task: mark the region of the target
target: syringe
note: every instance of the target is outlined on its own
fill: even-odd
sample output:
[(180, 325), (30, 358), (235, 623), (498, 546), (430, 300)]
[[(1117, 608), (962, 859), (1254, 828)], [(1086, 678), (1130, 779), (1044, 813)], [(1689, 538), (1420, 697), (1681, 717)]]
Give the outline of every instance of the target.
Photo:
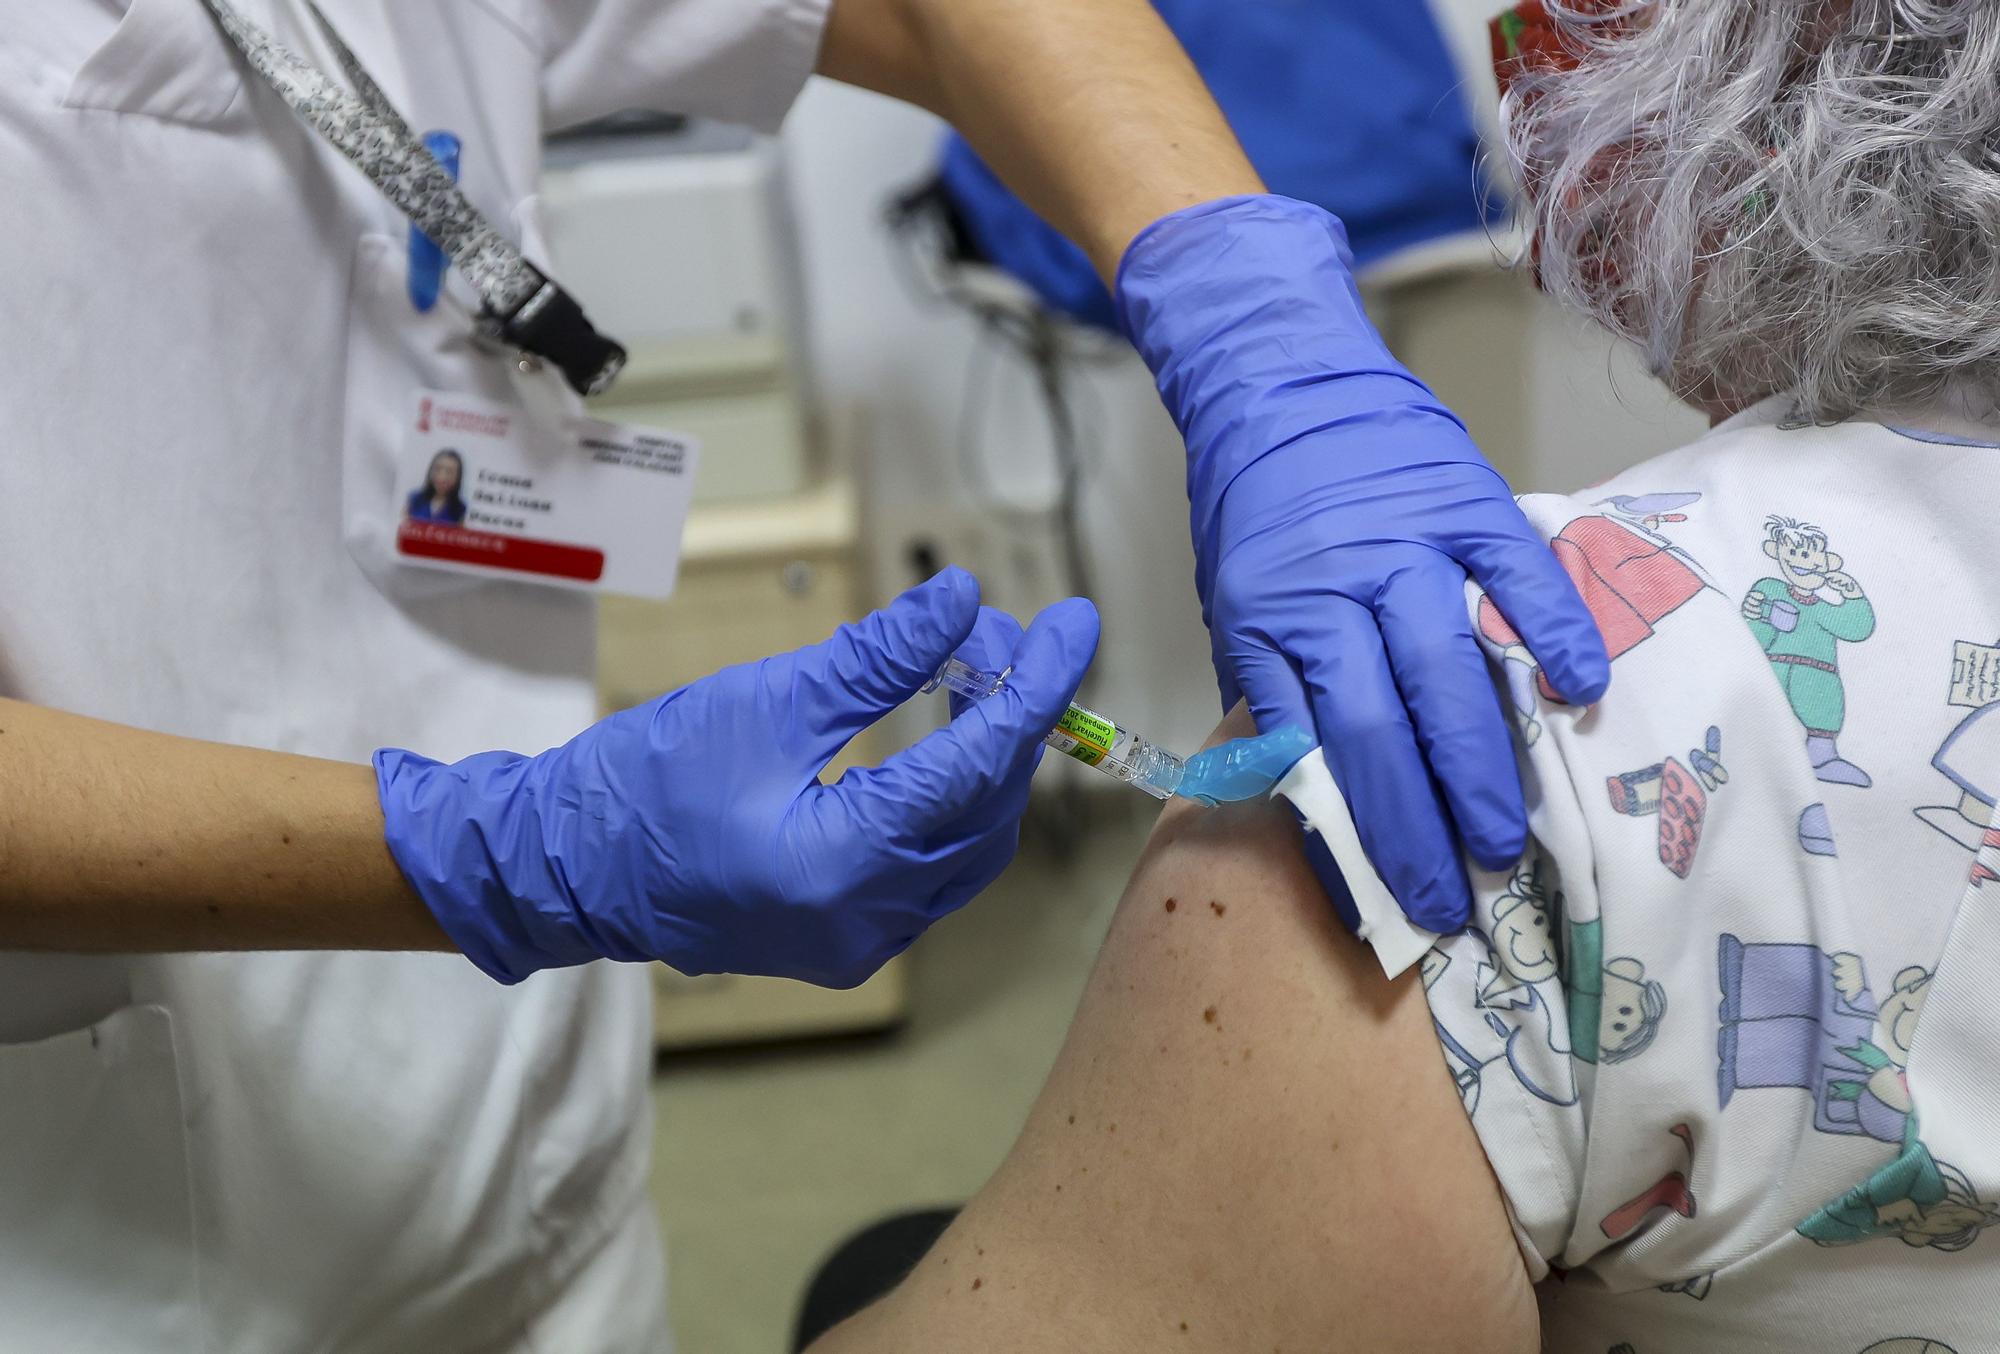
[[(1071, 704), (1045, 740), (1048, 747), (1136, 787), (1162, 801), (1174, 795), (1184, 776), (1185, 760), (1079, 704)], [(924, 689), (928, 692), (944, 687), (968, 699), (979, 700), (1003, 691), (1008, 673), (981, 672), (955, 657), (946, 661)]]
[[(1071, 704), (1045, 740), (1049, 747), (1162, 800), (1178, 795), (1210, 805), (1257, 797), (1268, 792), (1313, 746), (1310, 736), (1292, 725), (1258, 738), (1234, 740), (1184, 759), (1082, 705)], [(1003, 691), (1008, 672), (983, 672), (953, 657), (945, 662), (924, 689), (928, 693), (943, 687), (967, 699), (980, 700)]]

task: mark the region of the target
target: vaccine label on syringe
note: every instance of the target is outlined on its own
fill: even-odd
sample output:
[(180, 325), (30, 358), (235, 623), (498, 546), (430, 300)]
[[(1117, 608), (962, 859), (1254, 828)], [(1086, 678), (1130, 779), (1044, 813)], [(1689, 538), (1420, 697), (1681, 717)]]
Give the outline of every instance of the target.
[(1117, 738), (1117, 728), (1110, 722), (1078, 706), (1070, 706), (1048, 739), (1048, 745), (1063, 754), (1095, 767), (1109, 754)]
[[(1085, 708), (1072, 705), (1043, 741), (1048, 747), (1131, 785), (1160, 801), (1171, 797), (1181, 783), (1185, 768), (1184, 760)], [(985, 700), (1005, 689), (1007, 673), (980, 672), (956, 657), (947, 660), (923, 689), (928, 692), (944, 686), (965, 700)]]
[[(1157, 800), (1166, 800), (1178, 793), (1197, 802), (1211, 805), (1261, 796), (1314, 747), (1312, 737), (1297, 726), (1287, 726), (1259, 738), (1237, 740), (1203, 751), (1190, 762), (1081, 706), (1071, 705), (1043, 741), (1048, 747), (1136, 787)], [(955, 657), (946, 660), (922, 690), (928, 692), (944, 687), (968, 701), (984, 700), (1004, 690), (1007, 672), (981, 672)]]

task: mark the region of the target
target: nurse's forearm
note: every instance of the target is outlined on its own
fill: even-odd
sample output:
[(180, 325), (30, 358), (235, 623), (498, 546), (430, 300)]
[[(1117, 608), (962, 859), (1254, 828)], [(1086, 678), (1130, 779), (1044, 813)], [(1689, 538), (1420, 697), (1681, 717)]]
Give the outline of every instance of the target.
[(0, 700), (0, 949), (130, 953), (265, 949), (451, 949), (446, 936), (404, 880), (385, 846), (373, 772), (367, 767), (190, 740), (109, 724), (14, 701)]
[(919, 104), (950, 120), (1028, 203), (1086, 250), (1108, 281), (1133, 236), (1153, 221), (1183, 207), (1231, 195), (1263, 192), (1263, 185), (1188, 58), (1147, 0), (835, 0), (819, 65), (823, 74)]

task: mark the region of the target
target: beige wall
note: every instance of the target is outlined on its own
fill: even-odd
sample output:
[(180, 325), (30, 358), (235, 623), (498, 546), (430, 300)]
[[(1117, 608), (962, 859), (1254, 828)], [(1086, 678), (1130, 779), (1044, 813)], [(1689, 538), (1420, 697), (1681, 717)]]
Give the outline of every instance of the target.
[(1573, 492), (1648, 458), (1691, 441), (1707, 429), (1705, 418), (1675, 401), (1647, 374), (1633, 352), (1537, 294), (1524, 275), (1486, 264), (1403, 283), (1371, 295), (1371, 309), (1397, 354), (1459, 414), (1494, 464), (1520, 492)]

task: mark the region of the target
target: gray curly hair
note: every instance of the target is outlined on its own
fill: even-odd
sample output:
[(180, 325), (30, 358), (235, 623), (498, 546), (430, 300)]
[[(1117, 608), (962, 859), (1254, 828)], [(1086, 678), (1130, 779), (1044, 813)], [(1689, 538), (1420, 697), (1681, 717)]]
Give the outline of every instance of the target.
[(1525, 69), (1502, 102), (1506, 149), (1522, 182), (1544, 288), (1638, 345), (1655, 373), (1696, 402), (1728, 408), (1787, 391), (1801, 420), (1836, 422), (1865, 408), (1917, 404), (1963, 384), (1991, 399), (2000, 391), (2000, 3), (1989, 0), (1545, 0), (1568, 46), (1582, 58), (1574, 70)]

